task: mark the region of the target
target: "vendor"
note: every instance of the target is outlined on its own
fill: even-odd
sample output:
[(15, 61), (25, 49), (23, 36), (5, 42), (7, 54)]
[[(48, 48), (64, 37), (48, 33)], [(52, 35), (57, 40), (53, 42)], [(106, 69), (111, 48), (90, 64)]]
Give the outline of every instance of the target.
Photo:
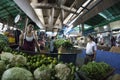
[(20, 35), (20, 36), (19, 40), (20, 38), (19, 43), (20, 49), (28, 51), (34, 51), (35, 53), (35, 48), (38, 48), (39, 51), (39, 49), (37, 40), (37, 36), (34, 32), (33, 29), (35, 25), (35, 23), (31, 22), (29, 23), (28, 24), (24, 33)]
[(88, 35), (87, 40), (88, 42), (86, 47), (86, 51), (85, 64), (87, 64), (87, 63), (95, 60), (96, 56), (96, 52), (97, 48), (96, 44), (93, 40), (92, 36), (90, 35)]

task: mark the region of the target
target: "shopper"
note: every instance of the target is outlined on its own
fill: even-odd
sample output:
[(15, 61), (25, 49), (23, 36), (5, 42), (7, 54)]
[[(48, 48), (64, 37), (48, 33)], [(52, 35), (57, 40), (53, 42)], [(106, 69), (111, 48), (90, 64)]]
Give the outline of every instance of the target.
[(40, 46), (40, 50), (44, 50), (45, 46), (45, 40), (44, 39), (40, 39), (39, 42)]
[(111, 41), (111, 47), (114, 46), (115, 46), (116, 42), (116, 40), (114, 36), (112, 36)]
[(19, 44), (19, 37), (21, 33), (22, 32), (18, 29), (16, 29), (15, 32), (15, 43), (18, 44)]
[(50, 46), (50, 53), (54, 53), (54, 47), (55, 49), (54, 44), (54, 40), (55, 42), (54, 37), (51, 37)]
[(37, 36), (33, 30), (33, 29), (35, 25), (35, 23), (34, 22), (30, 22), (29, 24), (28, 22), (28, 25), (24, 33), (20, 35), (20, 36), (19, 40), (20, 38), (19, 43), (20, 49), (28, 51), (32, 51), (35, 52), (35, 48), (38, 48), (36, 49), (40, 50), (38, 46), (37, 37)]
[(92, 37), (90, 36), (92, 35), (88, 35), (87, 40), (88, 42), (86, 47), (86, 51), (85, 64), (87, 64), (89, 62), (94, 61), (96, 57), (96, 53), (97, 47), (95, 42), (94, 42)]

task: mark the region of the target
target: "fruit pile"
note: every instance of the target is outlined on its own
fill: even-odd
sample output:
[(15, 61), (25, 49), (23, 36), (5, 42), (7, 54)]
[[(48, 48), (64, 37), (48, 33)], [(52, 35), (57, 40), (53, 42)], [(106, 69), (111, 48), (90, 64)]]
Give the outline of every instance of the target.
[(23, 56), (27, 58), (27, 64), (24, 66), (28, 66), (26, 67), (31, 71), (33, 71), (37, 68), (43, 65), (47, 65), (46, 66), (51, 64), (56, 65), (58, 63), (57, 59), (52, 57), (48, 57), (43, 54), (39, 55), (41, 54), (36, 55), (32, 55), (21, 52), (12, 51), (12, 54), (18, 55), (18, 54)]

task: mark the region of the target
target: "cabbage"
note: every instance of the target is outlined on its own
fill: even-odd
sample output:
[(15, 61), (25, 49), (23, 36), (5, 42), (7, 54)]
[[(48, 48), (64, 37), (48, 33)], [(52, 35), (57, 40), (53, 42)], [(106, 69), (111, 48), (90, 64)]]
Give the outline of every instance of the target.
[(17, 67), (12, 67), (14, 68), (11, 68), (7, 70), (3, 73), (2, 78), (1, 80), (34, 80), (33, 77), (32, 73), (29, 71), (25, 69)]
[(26, 57), (25, 57), (21, 55), (14, 55), (14, 57), (10, 60), (12, 61), (10, 61), (12, 66), (21, 66), (26, 65), (27, 61)]
[(4, 61), (0, 60), (0, 77), (1, 77), (3, 73), (6, 69), (6, 66)]
[(10, 62), (11, 60), (14, 56), (12, 53), (6, 52), (2, 52), (1, 57), (0, 55), (1, 59), (2, 60), (6, 62)]
[(56, 75), (55, 76), (60, 80), (68, 80), (68, 79), (70, 75), (71, 70), (70, 69), (66, 64), (64, 64), (60, 63), (55, 66)]
[(48, 67), (44, 65), (40, 66), (42, 67), (36, 69), (34, 72), (34, 76), (36, 80), (51, 80), (51, 74), (52, 70)]

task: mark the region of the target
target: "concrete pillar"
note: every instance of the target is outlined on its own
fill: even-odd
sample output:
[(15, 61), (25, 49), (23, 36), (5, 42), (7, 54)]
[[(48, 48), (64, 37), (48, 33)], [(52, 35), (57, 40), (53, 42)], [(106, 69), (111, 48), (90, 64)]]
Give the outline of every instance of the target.
[(113, 33), (112, 33), (110, 25), (110, 22), (108, 25), (108, 29), (110, 32), (109, 31), (110, 35), (110, 38), (112, 38)]
[(53, 7), (52, 9), (51, 12), (52, 10), (51, 15), (51, 24), (53, 27), (54, 17), (55, 11)]
[(83, 37), (84, 35), (84, 23), (82, 23), (81, 26), (81, 31)]
[(64, 11), (65, 10), (61, 9), (61, 19), (60, 17), (62, 26), (63, 27), (64, 15)]

